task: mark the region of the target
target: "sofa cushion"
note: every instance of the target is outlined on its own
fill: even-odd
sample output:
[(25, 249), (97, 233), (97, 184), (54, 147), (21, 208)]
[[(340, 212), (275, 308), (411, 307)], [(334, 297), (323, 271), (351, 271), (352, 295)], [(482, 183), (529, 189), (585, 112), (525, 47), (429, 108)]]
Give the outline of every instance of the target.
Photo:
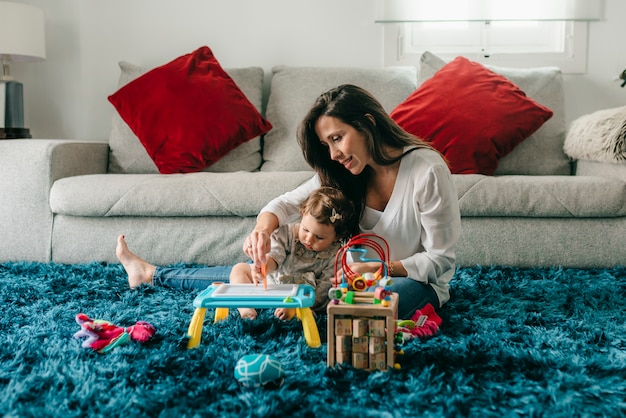
[(515, 85), (506, 78), (488, 69), (479, 63), (471, 61), (464, 57), (458, 57), (443, 67), (432, 77), (427, 80), (402, 103), (391, 112), (391, 117), (402, 127), (409, 132), (429, 142), (444, 155), (453, 174), (481, 174), (492, 175), (496, 170), (499, 160), (535, 131), (552, 116), (552, 111), (529, 98)]
[[(156, 166), (137, 137), (116, 111), (112, 118), (112, 127), (109, 139), (110, 152), (108, 172), (115, 173), (144, 174), (159, 172)], [(216, 162), (203, 170), (213, 172), (250, 171), (258, 170), (261, 164), (261, 148), (260, 137), (257, 136), (235, 148)], [(248, 67), (250, 68), (226, 69), (227, 73), (259, 112), (261, 111), (262, 102), (264, 71), (259, 67)], [(119, 63), (121, 71), (119, 82), (120, 88), (143, 74), (148, 70), (136, 65), (123, 61)]]
[(392, 67), (380, 69), (300, 67), (277, 66), (272, 69), (273, 73), (267, 107), (266, 116), (274, 127), (264, 138), (264, 142), (262, 171), (294, 171), (311, 169), (304, 159), (296, 138), (297, 128), (319, 95), (330, 89), (342, 84), (355, 84), (369, 91), (379, 100), (385, 109), (389, 112), (405, 99), (416, 87), (416, 69), (412, 67)]
[(175, 217), (214, 216), (257, 216), (260, 210), (273, 198), (285, 192), (292, 190), (312, 177), (311, 171), (291, 172), (288, 177), (281, 173), (253, 173), (245, 172), (223, 173), (198, 173), (163, 175), (157, 174), (130, 175), (104, 174), (68, 177), (55, 181), (50, 193), (50, 207), (55, 214), (86, 217), (135, 216)]
[[(527, 175), (571, 175), (570, 161), (563, 151), (563, 145), (566, 131), (563, 84), (561, 70), (555, 67), (547, 67), (524, 69), (507, 68), (487, 65), (486, 67), (510, 80), (523, 91), (526, 95), (542, 105), (552, 110), (553, 116), (546, 122), (532, 135), (523, 141), (508, 154), (500, 160), (494, 175), (522, 174)], [(418, 79), (419, 86), (447, 64), (444, 60), (429, 52), (422, 54)]]
[(582, 218), (618, 217), (626, 215), (626, 182), (618, 180), (599, 177), (559, 176), (522, 176), (518, 175), (502, 176), (453, 175), (453, 180), (458, 192), (461, 214), (465, 217), (517, 217)]
[(597, 176), (618, 179), (626, 182), (626, 163), (607, 163), (590, 160), (577, 160), (575, 164), (576, 169), (574, 173), (578, 176)]

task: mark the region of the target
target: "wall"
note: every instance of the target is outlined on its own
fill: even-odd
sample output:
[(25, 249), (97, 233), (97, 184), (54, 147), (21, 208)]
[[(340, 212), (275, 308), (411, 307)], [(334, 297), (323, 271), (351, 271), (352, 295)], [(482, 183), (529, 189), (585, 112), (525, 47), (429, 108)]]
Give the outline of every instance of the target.
[(569, 120), (596, 110), (626, 105), (626, 87), (620, 88), (621, 82), (615, 79), (626, 67), (626, 7), (626, 0), (606, 0), (605, 21), (590, 23), (588, 61), (587, 73), (583, 75), (564, 76), (565, 85), (566, 113)]
[[(376, 67), (382, 66), (383, 27), (374, 23), (375, 0), (109, 0), (10, 0), (42, 7), (46, 17), (47, 60), (40, 63), (12, 64), (12, 74), (25, 85), (25, 123), (35, 138), (53, 138), (107, 139), (113, 110), (106, 98), (116, 90), (119, 73), (118, 62), (124, 60), (152, 68), (203, 45), (209, 45), (224, 67), (262, 66), (268, 73), (275, 64)], [(592, 111), (626, 104), (626, 88), (622, 89), (614, 79), (626, 66), (626, 45), (620, 42), (626, 38), (626, 3), (622, 0), (606, 0), (607, 21), (591, 23), (588, 74), (565, 76), (567, 120)]]

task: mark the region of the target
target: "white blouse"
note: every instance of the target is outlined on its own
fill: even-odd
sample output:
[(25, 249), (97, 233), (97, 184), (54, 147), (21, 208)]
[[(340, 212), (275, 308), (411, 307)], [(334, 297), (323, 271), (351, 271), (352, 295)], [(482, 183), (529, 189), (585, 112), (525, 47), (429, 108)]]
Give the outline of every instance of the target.
[[(454, 246), (460, 237), (461, 225), (457, 191), (452, 181), (452, 177), (446, 163), (438, 153), (429, 149), (417, 149), (407, 154), (402, 158), (393, 191), (388, 204), (382, 212), (367, 208), (360, 223), (361, 232), (376, 234), (384, 238), (389, 244), (390, 260), (399, 260), (407, 271), (410, 278), (425, 283), (430, 283), (436, 292), (441, 305), (449, 300), (449, 282), (455, 272), (455, 259)], [(267, 204), (260, 212), (270, 212), (276, 215), (281, 225), (296, 220), (299, 215), (299, 204), (314, 190), (320, 186), (320, 181), (317, 175), (310, 180), (297, 188), (278, 197)], [(368, 258), (376, 254), (367, 254)]]

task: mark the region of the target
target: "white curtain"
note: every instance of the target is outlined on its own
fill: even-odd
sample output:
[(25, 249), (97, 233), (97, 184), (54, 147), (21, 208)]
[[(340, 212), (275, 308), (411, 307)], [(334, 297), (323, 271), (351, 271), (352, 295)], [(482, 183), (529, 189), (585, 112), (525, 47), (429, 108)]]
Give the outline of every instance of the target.
[(508, 20), (575, 20), (584, 21), (604, 19), (604, 0), (378, 0), (377, 7), (376, 21), (380, 23), (391, 22), (432, 21), (485, 21)]

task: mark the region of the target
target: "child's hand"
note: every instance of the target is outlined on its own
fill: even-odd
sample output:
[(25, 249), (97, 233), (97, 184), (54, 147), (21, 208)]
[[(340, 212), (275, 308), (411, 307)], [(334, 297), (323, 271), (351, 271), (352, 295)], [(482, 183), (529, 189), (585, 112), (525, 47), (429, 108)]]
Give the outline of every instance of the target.
[(341, 269), (337, 271), (335, 276), (330, 278), (330, 281), (333, 286), (338, 286), (342, 283), (343, 279), (343, 269)]
[(252, 281), (254, 285), (258, 285), (260, 281), (262, 283), (266, 278), (266, 277), (260, 267), (258, 269), (255, 265), (251, 265)]

